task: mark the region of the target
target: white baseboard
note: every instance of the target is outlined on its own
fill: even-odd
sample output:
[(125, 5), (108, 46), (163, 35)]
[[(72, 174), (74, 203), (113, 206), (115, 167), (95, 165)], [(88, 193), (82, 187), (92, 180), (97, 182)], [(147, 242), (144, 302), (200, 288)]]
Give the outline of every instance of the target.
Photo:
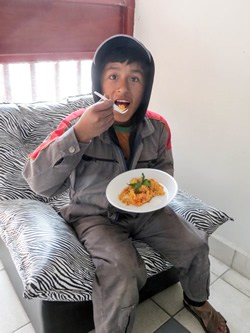
[(211, 235), (209, 238), (210, 254), (241, 274), (247, 278), (250, 279), (250, 255), (243, 251), (234, 247), (233, 244), (232, 244), (221, 237), (217, 235)]

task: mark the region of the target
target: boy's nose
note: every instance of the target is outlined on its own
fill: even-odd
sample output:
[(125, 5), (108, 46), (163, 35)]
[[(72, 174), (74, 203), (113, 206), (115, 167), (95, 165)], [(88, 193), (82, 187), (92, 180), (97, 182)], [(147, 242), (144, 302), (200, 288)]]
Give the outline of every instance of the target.
[(129, 86), (127, 80), (124, 79), (119, 81), (118, 89), (117, 89), (118, 91), (123, 93), (128, 91), (129, 90)]

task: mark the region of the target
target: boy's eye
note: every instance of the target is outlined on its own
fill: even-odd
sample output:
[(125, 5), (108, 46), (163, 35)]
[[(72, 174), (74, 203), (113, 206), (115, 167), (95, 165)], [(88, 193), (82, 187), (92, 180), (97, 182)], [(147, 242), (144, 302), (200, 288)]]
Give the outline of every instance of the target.
[(131, 80), (133, 82), (140, 82), (140, 81), (139, 77), (132, 77)]
[(112, 74), (108, 77), (112, 80), (114, 80), (118, 77), (117, 76), (116, 74)]

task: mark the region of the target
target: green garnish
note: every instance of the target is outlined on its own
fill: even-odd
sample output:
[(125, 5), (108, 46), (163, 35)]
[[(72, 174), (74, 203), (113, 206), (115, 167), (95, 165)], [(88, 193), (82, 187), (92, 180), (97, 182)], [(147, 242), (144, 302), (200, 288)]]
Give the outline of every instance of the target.
[(142, 181), (137, 181), (136, 183), (132, 183), (128, 184), (129, 186), (134, 187), (134, 192), (137, 193), (138, 193), (141, 186), (144, 185), (148, 187), (152, 186), (151, 185), (150, 180), (146, 179), (144, 173), (142, 173)]

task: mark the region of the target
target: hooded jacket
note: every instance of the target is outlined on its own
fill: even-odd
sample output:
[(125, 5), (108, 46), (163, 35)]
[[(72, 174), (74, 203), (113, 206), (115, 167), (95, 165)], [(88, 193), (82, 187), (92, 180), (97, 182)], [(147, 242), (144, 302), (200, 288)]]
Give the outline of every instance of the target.
[(133, 145), (129, 162), (125, 160), (124, 154), (112, 134), (112, 128), (99, 136), (94, 138), (88, 143), (79, 143), (74, 133), (74, 129), (71, 125), (74, 120), (81, 116), (83, 109), (74, 112), (58, 125), (58, 129), (30, 155), (23, 170), (23, 175), (33, 191), (41, 195), (49, 197), (61, 193), (69, 187), (70, 203), (60, 211), (67, 222), (73, 223), (86, 216), (105, 215), (116, 212), (115, 208), (110, 206), (105, 194), (106, 187), (113, 178), (127, 170), (139, 168), (153, 168), (165, 171), (173, 176), (173, 162), (171, 146), (171, 136), (169, 126), (163, 117), (153, 112), (147, 110), (152, 88), (154, 75), (154, 62), (151, 54), (142, 44), (132, 37), (124, 35), (117, 35), (110, 38), (100, 45), (95, 54), (92, 66), (92, 77), (93, 91), (100, 91), (100, 81), (102, 70), (111, 53), (115, 53), (116, 48), (125, 46), (134, 50), (136, 55), (147, 67), (146, 84), (143, 98), (134, 116), (135, 132), (133, 138)]
[[(119, 54), (119, 50), (124, 53), (124, 48), (128, 50), (126, 54), (133, 53), (132, 59), (137, 59), (144, 64), (147, 70), (145, 80), (146, 84), (143, 98), (139, 106), (135, 115), (136, 123), (138, 123), (142, 121), (147, 110), (150, 99), (153, 84), (155, 68), (154, 61), (152, 56), (150, 52), (146, 49), (144, 45), (133, 37), (126, 35), (119, 34), (111, 37), (102, 43), (97, 49), (93, 60), (91, 72), (92, 76), (92, 92), (97, 91), (101, 92), (101, 84), (100, 80), (103, 69), (106, 64), (110, 59), (110, 54), (114, 54), (113, 55), (112, 59), (119, 61), (119, 58), (116, 58), (116, 54)], [(97, 102), (99, 98), (94, 94), (93, 95), (95, 102)]]

